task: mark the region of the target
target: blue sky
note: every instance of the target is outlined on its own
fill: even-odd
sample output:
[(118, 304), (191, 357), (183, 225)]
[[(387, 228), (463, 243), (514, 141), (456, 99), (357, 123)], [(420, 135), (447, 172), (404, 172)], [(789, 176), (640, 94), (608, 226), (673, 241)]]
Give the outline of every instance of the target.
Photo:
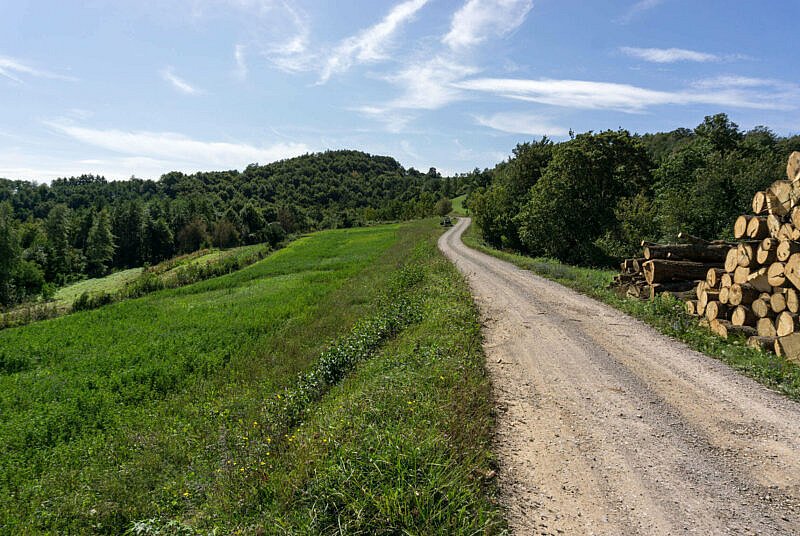
[(0, 177), (41, 181), (84, 173), (102, 174), (111, 179), (138, 177), (155, 179), (167, 171), (234, 169), (314, 151), (349, 148), (394, 156), (405, 166), (453, 173), (491, 166), (506, 158), (516, 143), (547, 135), (559, 141), (574, 132), (622, 127), (640, 133), (696, 126), (706, 115), (726, 111), (743, 129), (763, 124), (784, 135), (800, 132), (800, 72), (795, 45), (800, 6), (797, 0), (750, 1), (682, 0), (336, 0), (87, 0), (31, 1), (0, 2)]

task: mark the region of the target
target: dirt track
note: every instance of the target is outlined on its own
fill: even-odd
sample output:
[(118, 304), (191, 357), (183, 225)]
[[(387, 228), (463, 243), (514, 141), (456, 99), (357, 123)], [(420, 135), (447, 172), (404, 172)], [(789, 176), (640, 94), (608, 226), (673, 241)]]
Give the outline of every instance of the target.
[(496, 444), (501, 492), (514, 534), (800, 534), (800, 406), (736, 373), (722, 363), (691, 350), (618, 311), (568, 289), (464, 246), (460, 238), (469, 221), (465, 217), (439, 240), (439, 247), (467, 277), (482, 315), (489, 371), (493, 382), (499, 421)]

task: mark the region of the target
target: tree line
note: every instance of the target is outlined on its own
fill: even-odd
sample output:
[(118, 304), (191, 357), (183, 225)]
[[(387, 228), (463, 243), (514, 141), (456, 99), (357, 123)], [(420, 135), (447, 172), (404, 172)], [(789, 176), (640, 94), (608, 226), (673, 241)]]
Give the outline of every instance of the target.
[(625, 130), (583, 133), (557, 144), (546, 138), (517, 145), (511, 157), (491, 170), (475, 171), (466, 182), (474, 184), (465, 204), (471, 210), (485, 240), (494, 246), (513, 249), (535, 256), (551, 257), (569, 263), (596, 266), (612, 265), (623, 257), (632, 257), (639, 251), (641, 241), (672, 241), (682, 232), (708, 239), (731, 238), (732, 223), (738, 215), (749, 212), (752, 195), (777, 180), (785, 177), (786, 160), (791, 152), (800, 149), (800, 136), (781, 137), (762, 126), (744, 132), (723, 113), (707, 117), (694, 129), (683, 128), (665, 133), (634, 135)]
[(113, 270), (154, 264), (178, 254), (191, 252), (207, 246), (227, 247), (266, 242), (275, 245), (288, 234), (326, 228), (358, 226), (373, 221), (410, 219), (435, 214), (442, 201), (459, 193), (460, 178), (443, 177), (432, 167), (427, 173), (404, 168), (393, 158), (354, 151), (327, 151), (263, 165), (254, 164), (241, 171), (200, 172), (192, 174), (170, 172), (155, 181), (135, 178), (111, 182), (102, 177), (89, 175), (54, 180), (50, 185), (0, 179), (0, 305), (6, 306), (42, 295), (50, 296), (57, 287), (82, 278), (102, 276)]

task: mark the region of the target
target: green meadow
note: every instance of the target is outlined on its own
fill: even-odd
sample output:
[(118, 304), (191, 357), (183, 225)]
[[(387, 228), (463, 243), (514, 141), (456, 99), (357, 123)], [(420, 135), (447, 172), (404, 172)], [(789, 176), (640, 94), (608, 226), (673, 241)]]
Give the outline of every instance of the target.
[(502, 516), (493, 500), (489, 385), (484, 373), (478, 318), (464, 281), (436, 249), (437, 221), (427, 220), (413, 223), (321, 232), (301, 238), (257, 263), (232, 274), (71, 315), (0, 332), (0, 532), (12, 534), (288, 534), (466, 534), (503, 532)]

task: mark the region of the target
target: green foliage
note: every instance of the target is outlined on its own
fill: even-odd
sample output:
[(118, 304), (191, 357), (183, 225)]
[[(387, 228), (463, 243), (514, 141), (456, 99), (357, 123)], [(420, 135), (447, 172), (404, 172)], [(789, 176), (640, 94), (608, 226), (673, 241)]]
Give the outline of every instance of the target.
[(107, 211), (103, 210), (96, 215), (93, 224), (87, 238), (86, 254), (87, 262), (87, 271), (89, 275), (95, 277), (102, 276), (106, 274), (113, 258), (116, 247), (114, 237), (111, 230), (111, 224), (109, 215)]
[(436, 203), (434, 211), (438, 215), (443, 217), (450, 213), (453, 209), (453, 205), (451, 200), (447, 198), (442, 198)]
[(627, 199), (645, 192), (649, 182), (649, 159), (642, 144), (625, 131), (608, 131), (598, 134), (583, 134), (568, 142), (558, 145), (554, 151), (553, 159), (542, 177), (531, 190), (529, 201), (516, 218), (520, 226), (520, 236), (527, 250), (542, 255), (573, 263), (607, 264), (617, 245), (624, 247), (620, 239), (622, 231), (617, 215), (624, 206), (631, 204)]
[(19, 261), (19, 243), (16, 230), (13, 224), (11, 206), (7, 203), (0, 203), (0, 305), (6, 305), (11, 302), (14, 290), (12, 281), (15, 270)]

